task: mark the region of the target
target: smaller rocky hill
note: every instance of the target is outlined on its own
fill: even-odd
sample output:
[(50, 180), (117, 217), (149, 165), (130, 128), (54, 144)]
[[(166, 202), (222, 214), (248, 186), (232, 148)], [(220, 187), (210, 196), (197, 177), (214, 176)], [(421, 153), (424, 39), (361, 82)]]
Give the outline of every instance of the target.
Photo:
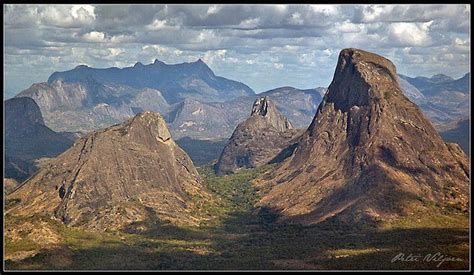
[(251, 114), (248, 119), (238, 125), (225, 147), (216, 165), (216, 173), (220, 175), (232, 173), (242, 168), (254, 168), (270, 162), (284, 149), (294, 142), (300, 131), (294, 129), (290, 121), (279, 112), (277, 110), (274, 104), (268, 96), (258, 98), (254, 103)]

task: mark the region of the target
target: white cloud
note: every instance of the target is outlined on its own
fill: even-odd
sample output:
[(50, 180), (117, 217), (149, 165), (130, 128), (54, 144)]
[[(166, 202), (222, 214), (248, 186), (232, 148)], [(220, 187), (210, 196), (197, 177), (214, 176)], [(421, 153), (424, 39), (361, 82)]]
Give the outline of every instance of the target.
[(53, 26), (69, 28), (67, 27), (78, 27), (91, 25), (95, 19), (95, 8), (90, 5), (63, 5), (55, 6), (49, 5), (45, 6), (43, 5), (39, 5), (34, 9), (36, 9), (38, 18), (44, 24)]
[(289, 20), (290, 24), (295, 25), (303, 25), (304, 21), (301, 17), (301, 14), (298, 12), (296, 12), (292, 14)]
[(218, 61), (222, 61), (225, 60), (227, 50), (223, 49), (219, 50), (213, 51), (209, 51), (205, 52), (202, 58), (203, 61), (211, 65)]
[(98, 42), (103, 42), (105, 39), (105, 33), (96, 31), (92, 31), (87, 33), (82, 36), (85, 41), (97, 43)]
[(216, 5), (212, 5), (214, 6), (210, 6), (207, 10), (207, 15), (217, 14), (220, 9), (221, 9), (220, 6)]
[(433, 21), (423, 23), (408, 23), (404, 22), (398, 23), (394, 23), (390, 24), (389, 29), (389, 36), (390, 41), (406, 46), (428, 46), (431, 42), (431, 38), (429, 35), (429, 28)]
[(155, 19), (152, 23), (146, 26), (147, 29), (155, 31), (165, 28), (166, 26), (167, 21), (165, 20), (163, 20)]
[(335, 30), (338, 32), (347, 33), (358, 33), (362, 31), (360, 24), (355, 24), (351, 22), (348, 20), (345, 21), (341, 23), (337, 23), (335, 26)]

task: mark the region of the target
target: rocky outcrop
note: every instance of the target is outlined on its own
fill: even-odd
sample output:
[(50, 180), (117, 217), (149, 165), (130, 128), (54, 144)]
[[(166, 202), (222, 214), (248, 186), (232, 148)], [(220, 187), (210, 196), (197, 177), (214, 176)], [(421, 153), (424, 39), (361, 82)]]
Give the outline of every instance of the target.
[(56, 158), (49, 161), (32, 177), (12, 193), (8, 197), (22, 201), (8, 212), (14, 215), (29, 216), (37, 214), (44, 214), (56, 218), (69, 225), (80, 226), (96, 230), (121, 229), (131, 224), (157, 218), (178, 223), (194, 223), (193, 216), (187, 213), (191, 196), (198, 194), (205, 196), (198, 174), (192, 162), (185, 152), (179, 148), (173, 140), (162, 116), (157, 113), (145, 112), (137, 115), (124, 123), (91, 133), (75, 142), (74, 146)]
[(53, 157), (63, 152), (73, 144), (74, 136), (69, 133), (58, 133), (53, 131), (44, 125), (44, 121), (39, 107), (33, 99), (26, 97), (18, 97), (4, 101), (5, 111), (5, 176), (8, 178), (13, 178), (19, 181), (23, 181), (36, 171), (37, 167), (34, 160), (44, 157)]
[(294, 154), (277, 169), (262, 176), (255, 184), (263, 193), (258, 206), (271, 208), (280, 211), (282, 218), (304, 223), (317, 223), (333, 218), (348, 222), (385, 220), (407, 214), (415, 209), (428, 211), (432, 205), (449, 206), (464, 210), (468, 209), (469, 195), (469, 172), (465, 166), (467, 159), (459, 147), (447, 145), (417, 107), (401, 91), (395, 67), (391, 61), (375, 54), (356, 49), (343, 49), (340, 54), (333, 80), (310, 126), (301, 138)]
[(224, 148), (215, 168), (218, 175), (233, 173), (242, 168), (254, 168), (268, 163), (278, 155), (283, 149), (287, 147), (293, 142), (299, 132), (294, 129), (290, 121), (277, 111), (276, 107), (268, 96), (257, 98), (253, 105), (251, 115), (248, 119), (238, 125), (228, 142)]

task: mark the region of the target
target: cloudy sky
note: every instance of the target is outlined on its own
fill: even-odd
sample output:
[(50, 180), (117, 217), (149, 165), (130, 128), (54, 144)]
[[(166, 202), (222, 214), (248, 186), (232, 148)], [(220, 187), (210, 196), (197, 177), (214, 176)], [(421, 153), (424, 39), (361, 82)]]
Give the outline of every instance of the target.
[(355, 47), (378, 53), (392, 59), (400, 73), (412, 76), (428, 76), (441, 73), (457, 78), (469, 71), (470, 39), (470, 5), (464, 5), (4, 5), (4, 65), (5, 91), (8, 95), (15, 94), (36, 82), (46, 81), (49, 75), (55, 71), (69, 70), (82, 63), (93, 67), (130, 66), (139, 61), (145, 64), (152, 63), (155, 58), (168, 63), (190, 62), (201, 58), (219, 75), (246, 83), (257, 92), (281, 86), (293, 86), (299, 88), (310, 88), (328, 85), (332, 78), (339, 51), (344, 48)]

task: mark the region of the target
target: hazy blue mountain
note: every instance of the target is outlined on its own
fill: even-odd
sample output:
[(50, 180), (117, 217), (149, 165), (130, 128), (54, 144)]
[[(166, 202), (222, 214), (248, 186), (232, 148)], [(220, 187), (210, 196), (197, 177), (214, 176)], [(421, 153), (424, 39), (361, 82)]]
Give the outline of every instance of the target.
[(440, 132), (441, 137), (447, 142), (455, 143), (459, 144), (468, 157), (469, 156), (470, 142), (469, 143), (470, 129), (470, 122), (469, 117), (450, 124), (445, 126)]
[(466, 73), (464, 76), (458, 79), (454, 79), (448, 76), (441, 74), (434, 75), (430, 78), (424, 77), (419, 76), (414, 78), (402, 75), (399, 75), (399, 77), (407, 81), (414, 86), (419, 90), (426, 96), (434, 96), (444, 91), (456, 91), (464, 93), (469, 93), (469, 81), (470, 73)]
[(192, 98), (204, 102), (218, 101), (223, 102), (241, 96), (250, 95), (255, 94), (253, 90), (243, 83), (231, 80), (215, 75), (213, 71), (200, 59), (195, 62), (176, 64), (166, 64), (156, 59), (153, 64), (145, 65), (141, 63), (137, 63), (132, 67), (99, 69), (81, 65), (71, 70), (63, 72), (55, 72), (49, 77), (48, 82), (50, 84), (58, 80), (70, 83), (75, 83), (91, 78), (100, 83), (111, 83), (129, 86), (137, 89), (150, 88), (160, 90), (168, 103), (175, 103), (187, 98)]
[(169, 105), (159, 90), (147, 88), (137, 89), (126, 85), (111, 83), (102, 83), (93, 78), (87, 78), (77, 82), (65, 82), (61, 80), (55, 80), (51, 82), (39, 83), (35, 84), (18, 94), (17, 97), (28, 97), (33, 98), (40, 108), (44, 118), (46, 125), (56, 131), (82, 131), (87, 132), (95, 129), (102, 128), (118, 123), (122, 122), (139, 112), (145, 110), (165, 113), (169, 110)]
[(75, 136), (71, 133), (58, 133), (45, 126), (40, 109), (33, 99), (26, 97), (18, 97), (4, 101), (5, 111), (5, 156), (6, 160), (5, 171), (5, 177), (9, 178), (13, 178), (21, 182), (32, 174), (36, 169), (35, 160), (44, 157), (53, 157), (63, 152), (72, 145)]
[(430, 77), (432, 78), (420, 76), (415, 77), (411, 77), (403, 75), (399, 75), (401, 79), (402, 78), (409, 82), (416, 87), (421, 90), (423, 90), (427, 87), (438, 84), (446, 83), (454, 81), (454, 79), (450, 77), (443, 74), (437, 74)]
[[(422, 93), (424, 97), (422, 100), (414, 100), (421, 108), (426, 116), (430, 119), (433, 124), (441, 127), (445, 124), (455, 122), (466, 116), (469, 112), (469, 100), (470, 90), (469, 83), (470, 73), (466, 73), (464, 76), (458, 79), (454, 79), (448, 76), (441, 74), (437, 74), (430, 78), (424, 77), (410, 77), (399, 74), (400, 82), (403, 90), (403, 82), (408, 82)], [(408, 93), (406, 94), (413, 100)]]
[(400, 77), (399, 80), (400, 84), (400, 88), (404, 91), (405, 95), (411, 100), (416, 103), (420, 103), (425, 101), (426, 99), (424, 95), (413, 85), (403, 78)]

